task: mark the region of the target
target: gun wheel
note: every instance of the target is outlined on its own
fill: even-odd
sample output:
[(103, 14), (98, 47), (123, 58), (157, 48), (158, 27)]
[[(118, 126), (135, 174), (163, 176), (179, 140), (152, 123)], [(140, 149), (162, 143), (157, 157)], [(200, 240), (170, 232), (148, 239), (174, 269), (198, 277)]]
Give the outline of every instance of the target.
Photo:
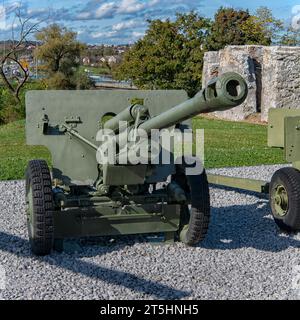
[(292, 168), (284, 168), (277, 171), (273, 176), (270, 185), (270, 203), (274, 219), (279, 228), (287, 232), (298, 231), (300, 230), (300, 173), (297, 169), (290, 167)]
[(180, 228), (178, 233), (180, 241), (189, 246), (194, 246), (204, 240), (209, 228), (210, 216), (210, 201), (209, 186), (205, 169), (201, 175), (187, 176), (185, 173), (185, 165), (181, 166), (177, 166), (177, 171), (173, 178), (183, 189), (191, 200), (191, 205), (182, 205), (181, 207)]
[(52, 192), (52, 185), (50, 173), (47, 163), (42, 160), (34, 160), (29, 162), (26, 172), (26, 208), (28, 232), (32, 253), (39, 256), (47, 255), (51, 253), (53, 246), (54, 239), (53, 226), (53, 210), (54, 208)]

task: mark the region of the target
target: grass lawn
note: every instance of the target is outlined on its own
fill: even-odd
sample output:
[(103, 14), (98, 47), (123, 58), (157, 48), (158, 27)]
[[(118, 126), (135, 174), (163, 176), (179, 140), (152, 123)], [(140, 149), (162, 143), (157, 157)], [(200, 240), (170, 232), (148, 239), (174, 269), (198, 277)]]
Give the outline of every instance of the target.
[(49, 153), (47, 149), (43, 147), (27, 146), (25, 143), (25, 121), (24, 120), (5, 125), (0, 127), (0, 180), (7, 180), (22, 179), (24, 176), (24, 172), (28, 162), (31, 159), (46, 159), (50, 164), (50, 157)]
[[(193, 124), (194, 129), (201, 128), (205, 128), (205, 148), (206, 168), (237, 166), (246, 166), (264, 164), (284, 163), (283, 151), (279, 149), (271, 149), (267, 147), (267, 127), (262, 125), (250, 124), (207, 119), (199, 117), (194, 119)], [(8, 125), (0, 126), (0, 180), (4, 180), (23, 179), (28, 160), (33, 159), (46, 159), (50, 165), (50, 156), (45, 147), (38, 147), (26, 146), (25, 141), (25, 121), (21, 120)]]
[(284, 157), (284, 153), (282, 149), (267, 148), (267, 125), (252, 124), (241, 122), (234, 122), (218, 120), (207, 119), (200, 117), (193, 120), (193, 126), (194, 130), (200, 128), (205, 129), (204, 133), (205, 137), (205, 164), (206, 168), (230, 167), (237, 166), (251, 166), (265, 164), (280, 164), (285, 162)]

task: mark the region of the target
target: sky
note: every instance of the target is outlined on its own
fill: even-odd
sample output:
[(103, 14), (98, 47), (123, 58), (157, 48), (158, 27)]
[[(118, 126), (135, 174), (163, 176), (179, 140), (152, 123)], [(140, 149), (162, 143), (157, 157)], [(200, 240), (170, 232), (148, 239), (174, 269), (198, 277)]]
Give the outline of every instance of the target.
[(184, 13), (194, 10), (207, 17), (213, 17), (217, 9), (222, 6), (243, 9), (248, 9), (253, 13), (257, 7), (266, 6), (271, 9), (276, 17), (284, 20), (286, 24), (290, 24), (293, 18), (300, 16), (300, 0), (266, 0), (268, 1), (253, 0), (245, 2), (240, 0), (137, 0), (32, 0), (24, 0), (20, 1), (10, 0), (0, 0), (0, 40), (10, 39), (13, 25), (17, 35), (18, 24), (14, 17), (15, 9), (19, 8), (23, 18), (30, 18), (31, 22), (40, 21), (45, 21), (44, 25), (56, 22), (67, 27), (72, 29), (78, 33), (78, 39), (83, 42), (90, 44), (122, 44), (133, 43), (143, 36), (147, 27), (147, 19), (174, 19), (176, 12)]

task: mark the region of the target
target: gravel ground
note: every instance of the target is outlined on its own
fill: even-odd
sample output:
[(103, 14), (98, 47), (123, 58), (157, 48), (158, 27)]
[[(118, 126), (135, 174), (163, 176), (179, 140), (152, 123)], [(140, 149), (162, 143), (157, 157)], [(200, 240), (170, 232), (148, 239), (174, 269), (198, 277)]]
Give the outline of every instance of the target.
[[(119, 238), (112, 242), (105, 240), (81, 242), (78, 251), (70, 250), (63, 254), (55, 253), (50, 256), (42, 258), (33, 257), (30, 253), (25, 225), (24, 202), (24, 181), (0, 182), (0, 263), (6, 270), (6, 289), (0, 279), (0, 293), (3, 299), (293, 299), (297, 298), (293, 280), (297, 279), (297, 265), (300, 265), (300, 235), (286, 235), (279, 232), (271, 217), (267, 199), (258, 195), (222, 189), (212, 188), (212, 218), (208, 237), (199, 247), (190, 248), (178, 243), (171, 245), (154, 245), (147, 237), (133, 237)], [(278, 166), (261, 166), (263, 167), (221, 169), (212, 171), (225, 174), (263, 179), (269, 179)]]

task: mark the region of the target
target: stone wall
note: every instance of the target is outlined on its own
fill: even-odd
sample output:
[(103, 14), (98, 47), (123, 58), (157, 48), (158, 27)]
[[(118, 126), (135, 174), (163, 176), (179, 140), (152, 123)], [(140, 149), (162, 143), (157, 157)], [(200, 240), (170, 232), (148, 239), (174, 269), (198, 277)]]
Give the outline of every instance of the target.
[(280, 108), (284, 107), (293, 108), (300, 108), (300, 47), (275, 47), (253, 46), (229, 46), (217, 52), (207, 52), (204, 58), (203, 85), (206, 85), (211, 78), (222, 73), (230, 71), (237, 72), (243, 76), (247, 82), (249, 89), (249, 94), (247, 99), (243, 105), (228, 111), (214, 113), (217, 117), (234, 120), (241, 120), (245, 119), (250, 115), (258, 112), (261, 113), (261, 121), (268, 121), (268, 110), (271, 108)]
[(263, 80), (262, 78), (263, 85), (262, 104), (264, 107), (262, 110), (262, 119), (267, 120), (269, 108), (283, 108), (300, 109), (300, 47), (272, 47), (265, 50), (263, 65), (264, 65)]

